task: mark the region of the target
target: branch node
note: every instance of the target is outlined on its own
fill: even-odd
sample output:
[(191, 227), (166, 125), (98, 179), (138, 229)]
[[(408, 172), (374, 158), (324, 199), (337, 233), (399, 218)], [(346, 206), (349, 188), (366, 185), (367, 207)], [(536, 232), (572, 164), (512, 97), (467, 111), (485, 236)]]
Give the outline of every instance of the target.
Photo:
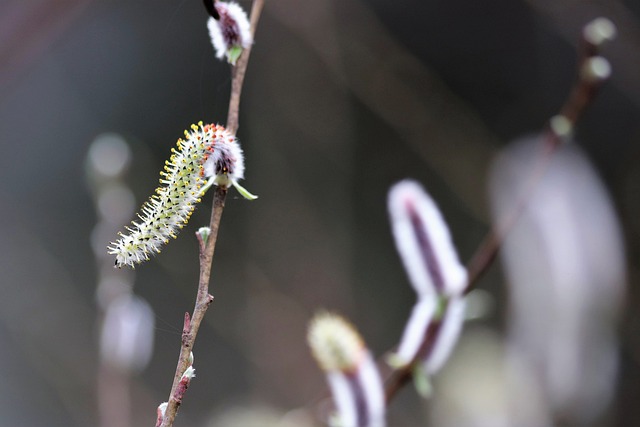
[[(172, 427), (173, 423), (182, 399), (193, 373), (186, 375), (184, 370), (189, 360), (190, 350), (193, 346), (198, 330), (205, 312), (215, 298), (208, 293), (211, 265), (221, 216), (224, 208), (227, 189), (223, 186), (216, 186), (214, 196), (210, 227), (201, 228), (197, 234), (200, 256), (200, 274), (193, 321), (190, 315), (186, 312), (182, 337), (182, 347), (170, 394), (170, 399), (166, 408), (161, 427)], [(227, 130), (235, 135), (238, 127), (238, 112), (241, 88), (250, 50), (250, 45), (240, 57), (237, 64), (232, 70), (232, 92), (229, 107), (229, 117), (227, 121)], [(251, 15), (251, 29), (253, 34), (264, 4), (264, 0), (254, 0)], [(215, 7), (211, 0), (205, 0), (205, 5), (210, 13)]]

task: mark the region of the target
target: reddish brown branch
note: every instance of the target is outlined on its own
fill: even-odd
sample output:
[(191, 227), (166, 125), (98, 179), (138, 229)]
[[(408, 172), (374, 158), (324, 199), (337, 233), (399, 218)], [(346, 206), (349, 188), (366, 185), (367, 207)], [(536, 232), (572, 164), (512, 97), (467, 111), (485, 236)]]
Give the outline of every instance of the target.
[(185, 316), (182, 337), (182, 344), (169, 399), (161, 427), (168, 427), (172, 426), (187, 388), (188, 384), (185, 385), (183, 376), (186, 370), (190, 365), (190, 359), (200, 325), (209, 306), (214, 298), (209, 293), (210, 274), (221, 217), (224, 209), (227, 189), (216, 185), (214, 192), (213, 208), (210, 223), (210, 232), (205, 245), (200, 234), (197, 233), (200, 246), (200, 276), (196, 300), (192, 316), (187, 312)]
[[(543, 135), (540, 148), (540, 155), (536, 158), (536, 163), (519, 198), (512, 208), (493, 228), (485, 238), (472, 257), (468, 265), (468, 282), (465, 294), (469, 293), (475, 286), (480, 278), (492, 264), (505, 237), (515, 224), (520, 216), (545, 173), (554, 154), (582, 116), (593, 100), (604, 79), (595, 79), (585, 74), (585, 68), (590, 60), (598, 55), (599, 47), (583, 39), (577, 70), (577, 78), (566, 101), (560, 110), (559, 114), (550, 120)], [(554, 124), (554, 120), (564, 120), (567, 127), (568, 132), (563, 132)]]
[[(251, 51), (251, 46), (244, 49), (235, 66), (232, 71), (232, 86), (226, 127), (228, 131), (235, 135), (239, 126), (239, 109), (242, 89), (247, 66)], [(264, 0), (254, 0), (252, 8), (250, 18), (252, 36), (255, 38), (255, 34), (258, 22), (260, 18), (262, 10), (264, 6)]]
[[(497, 222), (485, 237), (469, 261), (467, 268), (468, 274), (467, 285), (463, 294), (468, 294), (477, 284), (479, 280), (492, 264), (506, 236), (517, 222), (547, 169), (556, 151), (568, 137), (576, 124), (593, 100), (599, 88), (606, 77), (599, 78), (589, 74), (586, 69), (590, 61), (598, 55), (599, 47), (583, 38), (576, 81), (568, 97), (557, 116), (551, 119), (543, 135), (540, 147), (540, 152), (533, 169), (519, 197), (509, 212)], [(411, 380), (414, 365), (420, 361), (416, 358), (409, 364), (404, 367), (391, 372), (385, 383), (385, 396), (387, 403), (391, 401), (400, 389)]]
[[(209, 236), (205, 241), (200, 233), (196, 233), (198, 239), (200, 251), (200, 276), (193, 316), (185, 315), (181, 349), (168, 403), (160, 427), (171, 427), (190, 381), (183, 376), (189, 365), (190, 357), (200, 325), (209, 306), (213, 300), (213, 296), (209, 294), (209, 288), (211, 269), (221, 217), (224, 209), (227, 192), (227, 188), (220, 186), (215, 186)], [(232, 71), (232, 88), (228, 113), (227, 128), (231, 133), (236, 134), (239, 124), (239, 109), (241, 93), (251, 48), (249, 47), (244, 50)], [(265, 0), (255, 0), (251, 12), (251, 30), (254, 35)]]

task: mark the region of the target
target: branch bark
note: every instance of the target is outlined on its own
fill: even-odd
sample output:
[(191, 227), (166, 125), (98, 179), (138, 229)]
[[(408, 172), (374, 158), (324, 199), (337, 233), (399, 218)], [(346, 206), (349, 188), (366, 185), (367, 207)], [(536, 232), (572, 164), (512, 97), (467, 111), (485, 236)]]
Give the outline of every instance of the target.
[[(212, 212), (210, 222), (210, 234), (205, 242), (200, 234), (196, 233), (198, 238), (200, 251), (200, 274), (196, 300), (192, 317), (186, 312), (182, 338), (182, 345), (166, 410), (160, 427), (172, 427), (188, 385), (182, 379), (184, 372), (189, 366), (190, 355), (193, 349), (198, 331), (207, 310), (214, 298), (209, 292), (210, 274), (221, 217), (224, 209), (227, 192), (228, 188), (215, 185)], [(230, 97), (226, 129), (235, 135), (239, 126), (239, 110), (242, 88), (251, 50), (251, 46), (244, 50), (236, 64), (232, 69), (232, 87)], [(251, 30), (254, 35), (264, 4), (264, 0), (254, 0), (251, 15)]]

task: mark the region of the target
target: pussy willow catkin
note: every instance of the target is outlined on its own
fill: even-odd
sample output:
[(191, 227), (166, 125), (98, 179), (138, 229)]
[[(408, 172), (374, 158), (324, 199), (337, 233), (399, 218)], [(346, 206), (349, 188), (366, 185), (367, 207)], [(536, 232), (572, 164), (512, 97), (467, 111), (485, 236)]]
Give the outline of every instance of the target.
[(162, 245), (167, 243), (171, 237), (176, 238), (180, 229), (186, 225), (195, 207), (202, 195), (210, 185), (214, 184), (227, 187), (232, 184), (237, 186), (237, 181), (243, 178), (244, 170), (244, 160), (242, 151), (236, 138), (222, 126), (201, 123), (191, 126), (191, 132), (185, 130), (185, 138), (177, 140), (177, 147), (172, 149), (172, 154), (161, 173), (160, 184), (155, 193), (141, 208), (141, 212), (137, 214), (139, 221), (133, 221), (131, 226), (125, 227), (128, 233), (119, 233), (120, 238), (108, 247), (109, 253), (116, 255), (115, 266), (120, 267), (127, 265), (131, 266), (149, 259), (149, 256), (160, 252)]

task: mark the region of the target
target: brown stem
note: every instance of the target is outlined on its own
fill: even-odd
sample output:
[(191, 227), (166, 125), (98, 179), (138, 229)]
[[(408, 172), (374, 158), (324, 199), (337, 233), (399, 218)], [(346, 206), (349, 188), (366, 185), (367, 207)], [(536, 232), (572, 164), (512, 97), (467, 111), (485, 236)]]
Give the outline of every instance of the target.
[(533, 169), (518, 199), (514, 204), (509, 212), (499, 220), (485, 237), (471, 258), (467, 266), (468, 276), (468, 281), (464, 293), (467, 294), (473, 290), (479, 279), (487, 270), (492, 264), (504, 239), (508, 233), (513, 227), (524, 210), (527, 204), (545, 173), (549, 165), (554, 153), (561, 144), (561, 138), (552, 131), (549, 130), (546, 135), (541, 147), (541, 152), (537, 159)]
[[(239, 126), (239, 108), (242, 88), (249, 58), (251, 51), (251, 46), (244, 49), (235, 66), (232, 70), (232, 84), (226, 129), (230, 132), (235, 135)], [(250, 17), (252, 37), (255, 37), (255, 33), (257, 26), (264, 4), (264, 0), (254, 0)]]
[[(201, 235), (197, 233), (200, 251), (200, 275), (196, 300), (192, 317), (186, 312), (183, 332), (181, 349), (167, 406), (161, 427), (172, 427), (174, 421), (188, 385), (182, 379), (183, 374), (188, 367), (190, 355), (193, 348), (200, 325), (209, 306), (213, 300), (213, 296), (209, 294), (210, 274), (221, 217), (224, 209), (227, 192), (227, 188), (220, 186), (214, 186), (214, 194), (209, 236), (205, 244)], [(250, 46), (244, 50), (232, 71), (232, 84), (226, 129), (234, 135), (237, 131), (239, 124), (239, 109), (241, 93), (251, 48)], [(251, 13), (251, 31), (254, 35), (264, 4), (264, 0), (254, 0)]]
[(209, 287), (211, 267), (222, 213), (224, 209), (227, 189), (217, 185), (214, 190), (213, 208), (210, 223), (210, 233), (205, 245), (203, 245), (202, 238), (197, 236), (200, 243), (200, 274), (196, 300), (192, 317), (186, 312), (183, 329), (181, 349), (165, 414), (161, 427), (171, 427), (174, 421), (183, 398), (186, 388), (181, 381), (183, 374), (189, 365), (190, 355), (193, 349), (198, 331), (207, 310), (213, 300), (213, 296), (209, 294)]
[[(519, 197), (509, 212), (496, 223), (485, 237), (469, 261), (467, 268), (468, 274), (467, 285), (464, 291), (465, 295), (475, 288), (480, 278), (488, 269), (494, 260), (503, 241), (520, 217), (544, 175), (552, 159), (554, 154), (566, 138), (566, 133), (559, 133), (557, 128), (550, 122), (542, 138), (539, 155), (527, 181)], [(558, 116), (566, 120), (571, 130), (591, 103), (602, 81), (584, 76), (583, 68), (587, 61), (598, 54), (598, 47), (584, 40), (578, 63), (578, 75), (573, 87)], [(385, 395), (388, 404), (403, 386), (411, 380), (413, 368), (419, 360), (414, 359), (411, 363), (404, 367), (391, 372), (385, 383)]]
[[(504, 239), (521, 215), (547, 169), (556, 151), (565, 139), (566, 135), (560, 134), (550, 121), (542, 138), (539, 155), (527, 181), (518, 199), (509, 212), (501, 218), (484, 239), (472, 257), (467, 267), (468, 273), (467, 286), (464, 293), (468, 294), (476, 285), (481, 276), (486, 272), (493, 262)], [(592, 102), (603, 81), (585, 77), (583, 69), (587, 61), (598, 54), (598, 48), (584, 39), (578, 64), (577, 78), (568, 97), (557, 116), (565, 119), (572, 129)]]

